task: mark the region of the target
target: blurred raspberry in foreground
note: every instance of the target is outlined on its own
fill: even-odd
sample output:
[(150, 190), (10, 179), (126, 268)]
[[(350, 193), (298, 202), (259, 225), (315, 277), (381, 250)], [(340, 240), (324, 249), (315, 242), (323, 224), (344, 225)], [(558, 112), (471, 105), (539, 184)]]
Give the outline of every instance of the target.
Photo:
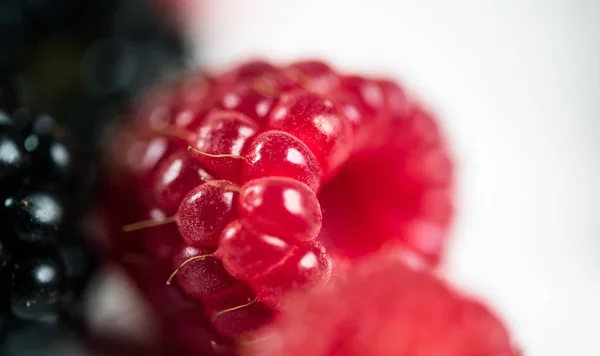
[(319, 290), (291, 301), (273, 324), (263, 330), (254, 343), (240, 346), (244, 356), (298, 355), (331, 356), (337, 355), (352, 356), (359, 355), (382, 356), (404, 355), (409, 356), (518, 356), (504, 325), (488, 308), (479, 302), (463, 296), (425, 270), (414, 270), (397, 260), (384, 259), (380, 257), (365, 261), (350, 270), (348, 276), (330, 288)]

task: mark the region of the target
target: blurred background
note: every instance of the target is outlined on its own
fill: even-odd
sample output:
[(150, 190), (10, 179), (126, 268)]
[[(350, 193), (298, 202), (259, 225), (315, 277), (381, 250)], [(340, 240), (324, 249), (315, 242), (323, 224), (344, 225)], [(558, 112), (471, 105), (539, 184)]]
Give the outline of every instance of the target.
[[(443, 269), (457, 284), (489, 301), (509, 323), (526, 356), (600, 355), (600, 345), (595, 341), (600, 313), (600, 220), (596, 215), (600, 210), (600, 142), (596, 139), (600, 134), (600, 0), (457, 0), (451, 1), (361, 0), (159, 0), (160, 4), (184, 6), (186, 16), (175, 18), (175, 26), (159, 27), (154, 16), (140, 16), (140, 0), (122, 1), (116, 17), (97, 13), (100, 24), (88, 36), (105, 40), (91, 42), (84, 30), (79, 38), (52, 37), (42, 28), (34, 52), (26, 52), (14, 62), (28, 76), (36, 79), (29, 90), (37, 93), (37, 104), (69, 122), (90, 114), (93, 122), (110, 121), (121, 108), (158, 77), (195, 64), (216, 71), (257, 56), (284, 62), (300, 58), (323, 58), (342, 70), (372, 73), (395, 77), (437, 113), (450, 138), (458, 165), (459, 215), (454, 228), (450, 254)], [(141, 301), (121, 273), (109, 267), (95, 284), (87, 310), (96, 328), (140, 335), (152, 332)], [(82, 65), (81, 80), (74, 85), (64, 73), (74, 73), (68, 61), (39, 61), (60, 51)], [(19, 31), (0, 33), (3, 50), (15, 44)], [(92, 139), (98, 131), (83, 124), (80, 137)], [(48, 71), (47, 63), (60, 63), (66, 70), (55, 67)], [(58, 80), (61, 90), (46, 86)], [(0, 16), (8, 14), (0, 0)], [(48, 78), (35, 73), (51, 73)]]
[(454, 229), (454, 241), (445, 268), (454, 280), (492, 302), (512, 326), (527, 355), (600, 355), (600, 346), (596, 341), (600, 308), (600, 209), (600, 142), (597, 138), (600, 133), (600, 0), (452, 0), (407, 1), (403, 0), (316, 0), (294, 1), (270, 0), (205, 1), (202, 21), (191, 23), (193, 36), (203, 44), (197, 55), (201, 63), (212, 68), (221, 68), (250, 56), (263, 56), (284, 60), (306, 57), (326, 58), (341, 68), (395, 76), (437, 112), (451, 138), (459, 166), (459, 216)]

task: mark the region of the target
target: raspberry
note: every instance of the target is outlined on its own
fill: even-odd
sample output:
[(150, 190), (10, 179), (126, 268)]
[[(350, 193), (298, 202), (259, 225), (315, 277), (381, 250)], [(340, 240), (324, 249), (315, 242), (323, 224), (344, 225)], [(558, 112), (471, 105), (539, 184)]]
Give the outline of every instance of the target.
[[(283, 309), (294, 292), (319, 288), (340, 272), (339, 268), (367, 255), (382, 250), (422, 266), (435, 266), (439, 261), (452, 215), (451, 186), (452, 169), (440, 131), (432, 117), (407, 98), (403, 90), (391, 80), (342, 75), (321, 61), (302, 61), (280, 68), (263, 61), (247, 63), (221, 75), (206, 77), (194, 73), (183, 81), (171, 83), (157, 90), (155, 103), (134, 114), (135, 121), (120, 131), (124, 138), (112, 145), (116, 169), (106, 209), (114, 210), (109, 218), (119, 221), (127, 232), (138, 231), (122, 237), (120, 226), (113, 226), (113, 241), (121, 256), (126, 250), (159, 261), (160, 274), (144, 276), (153, 279), (166, 274), (164, 289), (177, 288), (195, 306), (203, 305), (203, 318), (222, 336), (232, 339), (214, 349), (228, 349), (251, 339), (254, 331)], [(125, 194), (134, 207), (130, 212), (114, 206), (123, 198), (118, 194)]]
[(263, 330), (258, 341), (242, 348), (243, 355), (313, 355), (317, 356), (338, 355), (371, 355), (375, 356), (398, 355), (424, 356), (429, 355), (452, 356), (474, 355), (489, 356), (516, 356), (510, 337), (502, 324), (487, 307), (476, 301), (465, 298), (427, 271), (410, 269), (401, 261), (376, 257), (360, 263), (349, 271), (347, 277), (330, 288), (315, 290), (308, 295), (294, 298), (275, 322)]

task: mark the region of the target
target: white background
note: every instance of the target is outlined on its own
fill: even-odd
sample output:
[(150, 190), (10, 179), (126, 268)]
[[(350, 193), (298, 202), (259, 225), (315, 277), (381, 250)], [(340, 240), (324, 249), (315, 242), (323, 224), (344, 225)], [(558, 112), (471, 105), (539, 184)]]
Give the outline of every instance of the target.
[(459, 167), (460, 213), (454, 232), (454, 241), (446, 268), (452, 279), (462, 286), (487, 298), (507, 320), (528, 356), (600, 355), (600, 218), (600, 144), (596, 138), (600, 133), (600, 0), (594, 0), (446, 0), (407, 1), (385, 0), (208, 0), (204, 20), (194, 23), (194, 39), (203, 43), (199, 53), (203, 62), (213, 68), (223, 68), (251, 56), (265, 56), (279, 60), (311, 56), (329, 59), (342, 69), (395, 75), (439, 114), (452, 141)]

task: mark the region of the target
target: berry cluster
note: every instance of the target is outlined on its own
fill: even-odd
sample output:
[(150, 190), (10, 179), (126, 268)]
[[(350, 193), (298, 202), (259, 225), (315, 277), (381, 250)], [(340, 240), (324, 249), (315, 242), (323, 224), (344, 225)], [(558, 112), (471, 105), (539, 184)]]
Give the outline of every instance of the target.
[[(263, 330), (260, 341), (244, 347), (243, 354), (249, 356), (277, 356), (281, 355), (298, 356), (308, 355), (321, 356), (343, 355), (348, 356), (388, 356), (399, 355), (422, 356), (462, 356), (469, 355), (492, 356), (514, 356), (518, 354), (503, 324), (487, 307), (476, 301), (465, 297), (427, 271), (410, 269), (400, 261), (377, 256), (360, 262), (348, 271), (348, 278), (335, 284), (332, 288), (318, 290), (294, 299), (278, 320)], [(368, 301), (364, 296), (368, 290)]]
[[(270, 320), (274, 312), (282, 308), (290, 292), (312, 288), (327, 283), (334, 267), (383, 249), (408, 252), (432, 266), (438, 264), (452, 213), (450, 198), (452, 168), (443, 139), (433, 118), (417, 104), (407, 99), (404, 91), (392, 81), (341, 74), (321, 61), (303, 61), (280, 68), (263, 61), (250, 62), (213, 78), (191, 73), (179, 82), (168, 83), (149, 94), (136, 113), (129, 128), (121, 128), (111, 146), (111, 163), (117, 173), (107, 205), (113, 218), (119, 214), (126, 233), (112, 232), (114, 245), (150, 299), (164, 307), (176, 300), (198, 310), (216, 334), (202, 341), (222, 349), (216, 338), (223, 336), (245, 341), (249, 332)], [(170, 270), (167, 285), (175, 281), (183, 295), (168, 297), (164, 285), (148, 282)]]
[(73, 145), (60, 127), (47, 115), (31, 115), (23, 107), (12, 114), (0, 110), (0, 223), (0, 315), (0, 334), (19, 330), (24, 323), (62, 324), (79, 321), (82, 294), (96, 262), (90, 248), (84, 239), (81, 227), (76, 222), (86, 205), (92, 187), (93, 173), (89, 165), (76, 156)]

